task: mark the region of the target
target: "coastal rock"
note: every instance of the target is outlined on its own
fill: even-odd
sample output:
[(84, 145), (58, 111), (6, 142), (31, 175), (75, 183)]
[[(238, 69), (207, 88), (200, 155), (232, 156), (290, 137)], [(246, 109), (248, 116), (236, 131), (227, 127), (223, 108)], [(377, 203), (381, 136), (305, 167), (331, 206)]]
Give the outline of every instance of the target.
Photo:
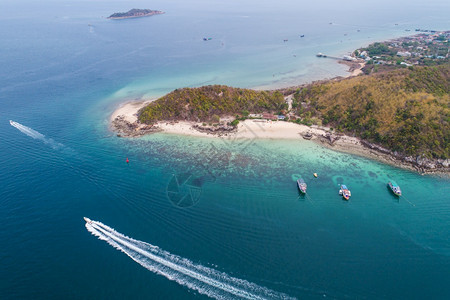
[(394, 153), (387, 149), (375, 144), (369, 142), (364, 140), (360, 140), (361, 144), (365, 146), (370, 149), (375, 150), (384, 154), (392, 155), (397, 157)]
[(326, 141), (329, 145), (334, 145), (335, 142), (341, 138), (340, 136), (333, 134), (329, 132), (325, 133), (327, 134), (321, 135), (321, 139)]
[(311, 140), (313, 136), (313, 134), (309, 131), (303, 134), (302, 135), (303, 138), (307, 140)]
[(141, 124), (137, 122), (132, 123), (126, 120), (124, 116), (120, 115), (115, 118), (112, 122), (111, 125), (114, 131), (118, 132), (117, 136), (120, 137), (124, 136), (129, 137), (136, 137), (141, 136), (146, 134), (161, 131), (157, 126)]
[(421, 166), (419, 167), (424, 167), (428, 169), (435, 169), (436, 167), (436, 162), (427, 158), (426, 158), (422, 156), (418, 156), (416, 160), (417, 165)]
[(221, 134), (235, 132), (237, 128), (233, 126), (224, 125), (214, 126), (204, 126), (196, 124), (191, 127), (198, 131), (203, 132), (214, 134)]
[(442, 160), (438, 160), (439, 163), (445, 168), (449, 168), (450, 166), (450, 159), (443, 160), (442, 158)]
[(413, 157), (409, 156), (405, 157), (404, 156), (404, 161), (411, 163), (415, 163), (413, 162), (415, 161)]

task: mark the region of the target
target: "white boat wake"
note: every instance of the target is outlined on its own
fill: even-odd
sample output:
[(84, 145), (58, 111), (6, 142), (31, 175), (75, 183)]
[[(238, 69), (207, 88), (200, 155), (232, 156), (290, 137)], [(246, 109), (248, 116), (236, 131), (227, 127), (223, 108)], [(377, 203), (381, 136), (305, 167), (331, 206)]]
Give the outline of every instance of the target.
[(105, 241), (112, 246), (126, 254), (135, 261), (152, 272), (156, 273), (207, 296), (218, 299), (242, 298), (245, 299), (295, 299), (285, 294), (280, 293), (247, 281), (232, 277), (225, 273), (194, 263), (188, 259), (177, 256), (163, 250), (156, 246), (130, 238), (116, 231), (103, 223), (85, 218), (87, 230), (100, 239)]
[(32, 138), (38, 140), (42, 141), (43, 143), (47, 144), (53, 148), (53, 149), (58, 150), (66, 148), (63, 144), (56, 142), (52, 139), (48, 138), (44, 135), (32, 129), (17, 122), (10, 120), (10, 125), (16, 128), (23, 133)]

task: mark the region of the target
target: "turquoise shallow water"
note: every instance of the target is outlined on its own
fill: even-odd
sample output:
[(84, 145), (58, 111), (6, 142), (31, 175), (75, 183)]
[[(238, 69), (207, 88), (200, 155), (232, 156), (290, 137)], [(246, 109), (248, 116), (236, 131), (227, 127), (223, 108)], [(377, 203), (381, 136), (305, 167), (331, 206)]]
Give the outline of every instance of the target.
[[(39, 4), (24, 1), (18, 3), (3, 3), (0, 12), (0, 62), (2, 69), (0, 79), (0, 256), (0, 299), (33, 298), (206, 298), (205, 294), (233, 296), (213, 285), (213, 276), (218, 285), (233, 282), (244, 292), (267, 295), (267, 289), (299, 298), (428, 298), (443, 299), (449, 297), (450, 227), (449, 181), (435, 176), (424, 176), (359, 157), (330, 151), (307, 141), (255, 140), (235, 141), (157, 134), (137, 139), (119, 139), (107, 129), (109, 114), (118, 103), (136, 98), (158, 96), (178, 87), (217, 83), (247, 87), (282, 86), (346, 73), (342, 66), (313, 57), (318, 51), (339, 55), (374, 40), (403, 35), (406, 28), (425, 27), (448, 30), (448, 4), (444, 2), (396, 4), (373, 6), (371, 2), (352, 9), (327, 2), (326, 8), (317, 8), (291, 1), (275, 5), (268, 1), (239, 3), (192, 1), (154, 2), (150, 8), (165, 10), (165, 15), (116, 23), (100, 17), (115, 12), (148, 5), (139, 1), (47, 1)], [(124, 254), (92, 235), (84, 227), (83, 216), (99, 221), (136, 240), (131, 242), (113, 233)], [(385, 186), (393, 178), (402, 188), (404, 195), (398, 200)], [(338, 196), (339, 183), (345, 183), (353, 192), (348, 203)], [(308, 184), (307, 196), (299, 195), (294, 181), (300, 175)], [(159, 272), (171, 263), (170, 277), (146, 270), (151, 265)], [(192, 271), (211, 269), (203, 282)], [(10, 125), (9, 119), (23, 124), (22, 131)], [(214, 37), (210, 42), (202, 42), (202, 36)], [(158, 246), (158, 250), (138, 241)], [(304, 41), (296, 36), (305, 33)], [(404, 14), (395, 13), (402, 7)]]

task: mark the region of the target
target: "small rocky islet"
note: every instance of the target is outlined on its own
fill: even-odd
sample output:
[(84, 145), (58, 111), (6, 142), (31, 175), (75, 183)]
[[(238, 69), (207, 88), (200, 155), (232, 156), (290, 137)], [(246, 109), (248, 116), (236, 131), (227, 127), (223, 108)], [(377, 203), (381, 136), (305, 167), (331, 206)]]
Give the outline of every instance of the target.
[(164, 14), (164, 12), (163, 11), (147, 9), (134, 9), (136, 8), (132, 9), (127, 12), (123, 12), (115, 13), (109, 16), (108, 19), (122, 19), (133, 18), (151, 16), (160, 14)]

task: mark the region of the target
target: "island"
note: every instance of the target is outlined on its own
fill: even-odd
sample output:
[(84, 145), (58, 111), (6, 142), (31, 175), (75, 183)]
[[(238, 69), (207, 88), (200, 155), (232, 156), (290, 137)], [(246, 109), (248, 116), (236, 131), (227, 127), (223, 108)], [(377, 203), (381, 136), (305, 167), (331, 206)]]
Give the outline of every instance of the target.
[[(268, 91), (261, 91), (217, 85), (177, 89), (158, 99), (127, 103), (115, 111), (111, 118), (112, 129), (120, 136), (134, 137), (157, 131), (198, 136), (218, 136), (233, 138), (308, 139), (336, 150), (361, 155), (395, 165), (417, 170), (421, 172), (450, 172), (450, 62), (448, 56), (437, 55), (420, 58), (412, 65), (413, 61), (408, 59), (408, 65), (395, 62), (395, 56), (402, 59), (399, 47), (382, 43), (355, 51), (351, 56), (360, 64), (361, 54), (366, 56), (366, 64), (362, 63), (363, 72), (353, 73), (354, 76), (321, 81), (290, 88)], [(433, 37), (428, 49), (448, 47), (449, 31)], [(381, 64), (370, 60), (374, 60), (373, 48), (388, 49), (383, 59), (394, 63)]]
[(133, 18), (150, 16), (160, 14), (164, 14), (164, 12), (162, 11), (146, 9), (132, 9), (127, 12), (117, 13), (115, 13), (108, 17), (108, 19), (122, 19)]

